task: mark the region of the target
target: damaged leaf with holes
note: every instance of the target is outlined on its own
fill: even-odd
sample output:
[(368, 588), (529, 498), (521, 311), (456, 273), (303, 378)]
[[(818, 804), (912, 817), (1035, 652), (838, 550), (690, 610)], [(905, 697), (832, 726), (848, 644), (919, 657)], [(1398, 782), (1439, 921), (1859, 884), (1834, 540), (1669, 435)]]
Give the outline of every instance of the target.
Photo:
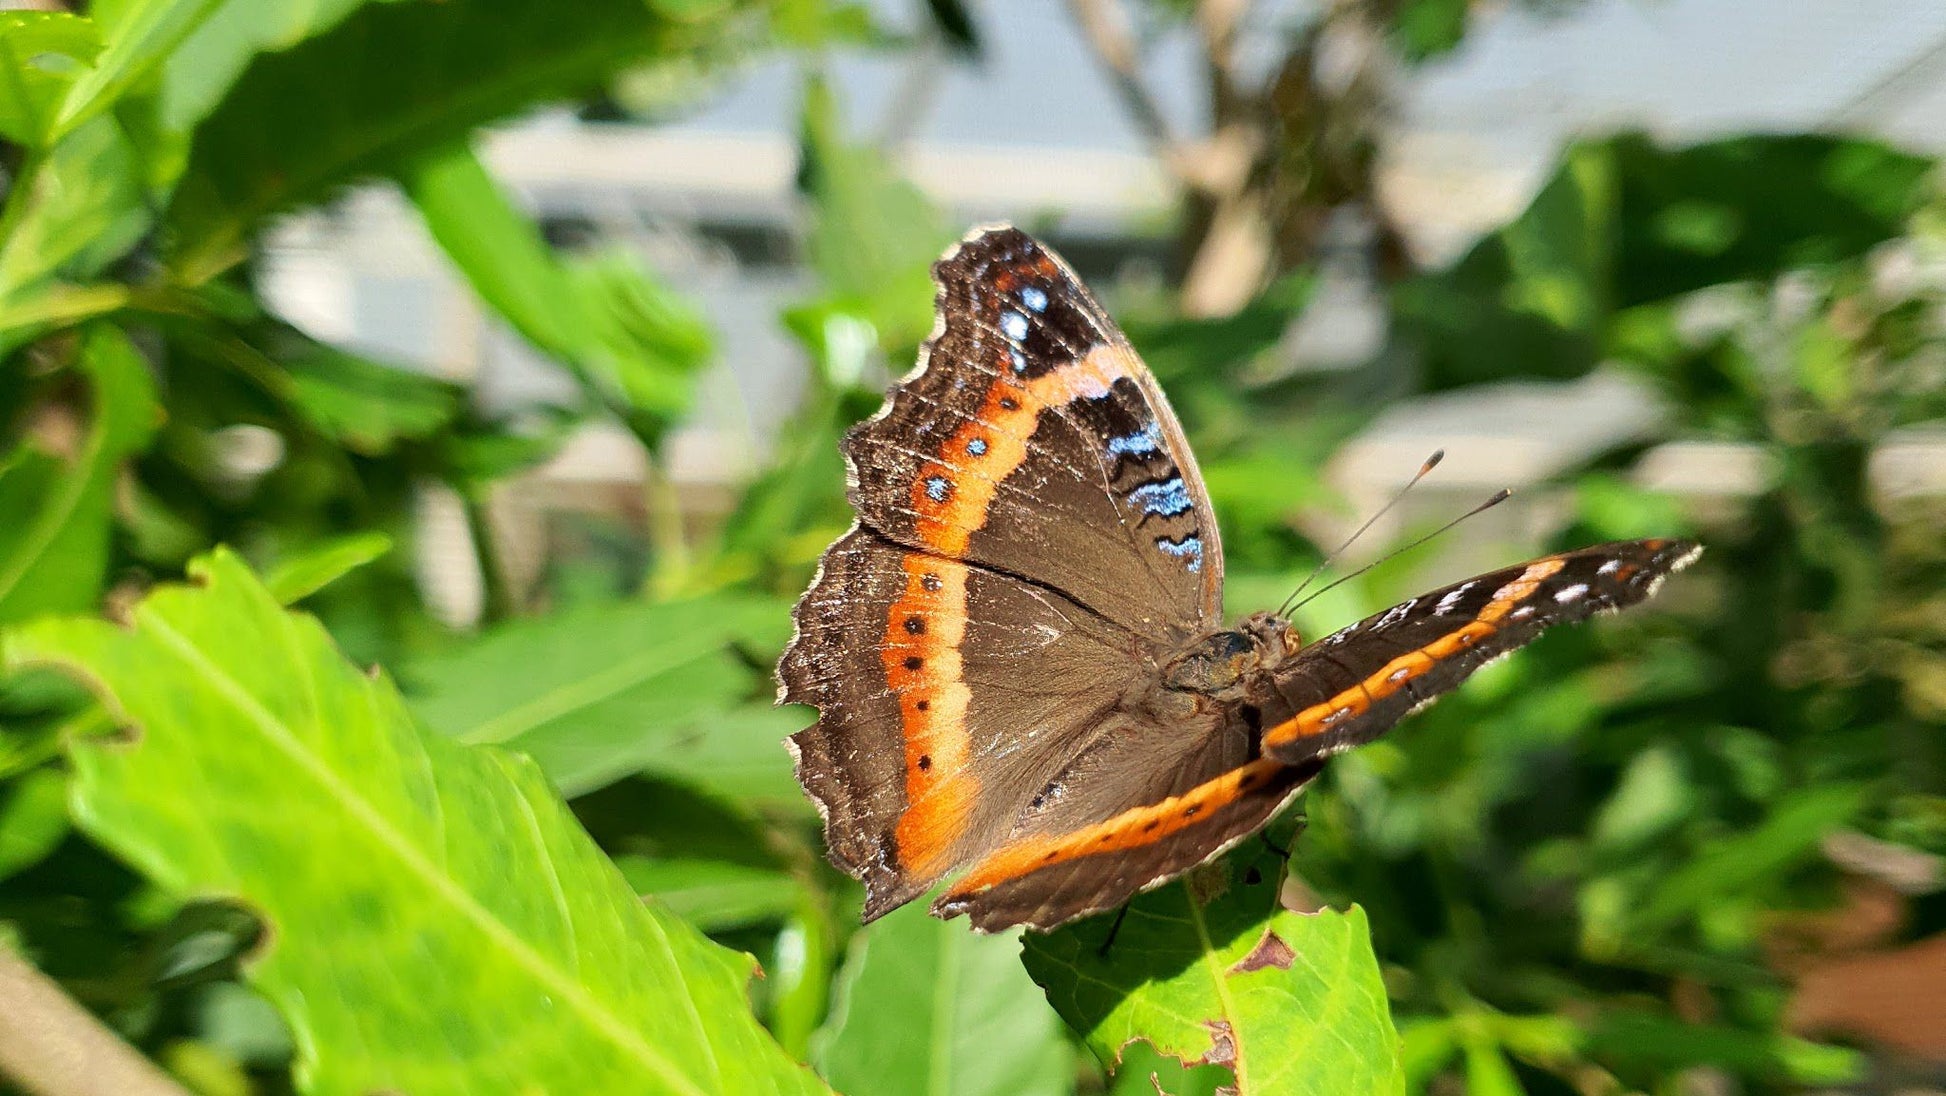
[(1192, 1065), (1216, 1065), (1232, 1070), (1239, 1096), (1337, 1096), (1344, 1093), (1403, 1093), (1400, 1051), (1363, 910), (1295, 912), (1279, 903), (1285, 858), (1263, 842), (1132, 901), (1118, 928), (1114, 916), (1092, 918), (1049, 935), (1027, 935), (1023, 960), (1058, 1012), (1081, 1034), (1106, 1068), (1116, 1069), (1130, 1044), (1143, 1040), (1159, 1053)]

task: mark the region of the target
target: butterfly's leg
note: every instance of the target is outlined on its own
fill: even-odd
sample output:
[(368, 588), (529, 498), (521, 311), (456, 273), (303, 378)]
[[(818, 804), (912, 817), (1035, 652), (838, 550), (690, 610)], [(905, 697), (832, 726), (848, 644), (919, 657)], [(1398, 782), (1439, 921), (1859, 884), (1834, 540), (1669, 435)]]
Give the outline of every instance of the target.
[(1307, 824), (1307, 819), (1301, 814), (1291, 820), (1292, 824), (1287, 845), (1280, 845), (1270, 836), (1270, 826), (1258, 832), (1258, 836), (1266, 847), (1277, 854), (1288, 864), (1292, 856), (1292, 848), (1296, 839), (1303, 831)]
[(1119, 909), (1107, 935), (1097, 950), (1098, 957), (1105, 959), (1112, 944), (1118, 934), (1120, 928), (1129, 911), (1130, 903), (1125, 902)]

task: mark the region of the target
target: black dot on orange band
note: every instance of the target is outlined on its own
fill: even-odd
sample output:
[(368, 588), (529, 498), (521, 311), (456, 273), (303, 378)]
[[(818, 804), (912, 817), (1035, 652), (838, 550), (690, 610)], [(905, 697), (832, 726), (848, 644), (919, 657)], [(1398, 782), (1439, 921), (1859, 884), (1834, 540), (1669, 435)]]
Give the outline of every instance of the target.
[(931, 759), (929, 755), (922, 755), (917, 762), (917, 767), (922, 771), (929, 771), (932, 765)]
[(1159, 819), (1150, 819), (1143, 827), (1144, 832), (1154, 830), (1160, 824)]
[(1059, 851), (1050, 851), (1043, 857), (1043, 861), (1053, 861), (1057, 856)]
[(903, 626), (907, 633), (913, 635), (923, 634), (925, 630), (925, 623), (919, 616), (909, 616), (903, 621)]
[(1002, 397), (999, 401), (999, 406), (1004, 410), (1012, 411), (1018, 409), (1020, 405), (1017, 400), (1010, 397)]
[(929, 591), (936, 591), (940, 590), (942, 586), (942, 582), (938, 575), (933, 573), (925, 573), (921, 579), (921, 583), (924, 588)]
[(1201, 808), (1199, 804), (1191, 804), (1183, 810), (1183, 818), (1188, 818), (1193, 817), (1199, 812)]
[(929, 709), (930, 705), (929, 700), (925, 699), (918, 699), (914, 705), (916, 710), (925, 711)]
[(903, 660), (904, 667), (908, 670), (917, 670), (921, 668), (924, 660), (918, 656), (909, 656)]

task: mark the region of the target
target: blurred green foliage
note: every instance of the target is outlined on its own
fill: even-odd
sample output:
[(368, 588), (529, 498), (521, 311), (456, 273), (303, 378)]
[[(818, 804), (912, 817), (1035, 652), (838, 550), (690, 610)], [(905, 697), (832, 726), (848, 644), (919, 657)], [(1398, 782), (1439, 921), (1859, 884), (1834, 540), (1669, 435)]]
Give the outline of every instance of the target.
[[(234, 821), (381, 819), (403, 834), (429, 802), (468, 812), (450, 853), (461, 866), (513, 847), (511, 799), (533, 804), (557, 869), (497, 865), (524, 886), (477, 921), (557, 946), (543, 901), (568, 860), (615, 886), (560, 886), (559, 901), (632, 926), (630, 941), (716, 1002), (702, 1035), (734, 1041), (752, 1068), (796, 1057), (850, 1093), (905, 1092), (913, 1070), (949, 1092), (1152, 1091), (1209, 1092), (1229, 1076), (1118, 1043), (1121, 1007), (1180, 1001), (1142, 958), (1181, 943), (1165, 936), (1098, 961), (1127, 994), (1069, 993), (1066, 1034), (1007, 940), (979, 939), (908, 909), (857, 932), (858, 888), (826, 866), (779, 740), (807, 716), (771, 708), (768, 672), (819, 551), (848, 523), (837, 443), (931, 326), (926, 266), (958, 229), (875, 150), (845, 138), (844, 105), (819, 71), (834, 48), (907, 49), (857, 7), (820, 1), (616, 0), (570, 5), (337, 2), (305, 6), (129, 0), (83, 15), (0, 12), (0, 164), (0, 637), (14, 666), (0, 683), (0, 932), (111, 1026), (200, 1092), (276, 1092), (316, 1084), (344, 1017), (291, 1010), (303, 974), (261, 963), (265, 931), (299, 968), (361, 951), (404, 912), (452, 900), (478, 878), (422, 876), (409, 892), (334, 894), (350, 911), (322, 930), (273, 828)], [(1192, 320), (1134, 301), (1122, 317), (1184, 418), (1221, 516), (1237, 609), (1273, 603), (1319, 556), (1292, 518), (1335, 505), (1322, 465), (1387, 402), (1420, 393), (1620, 371), (1662, 398), (1653, 434), (1598, 452), (1543, 486), (1560, 519), (1506, 556), (1647, 533), (1697, 535), (1711, 552), (1652, 609), (1547, 638), (1367, 749), (1338, 760), (1306, 798), (1291, 871), (1321, 900), (1366, 911), (1410, 1092), (1671, 1093), (1712, 1082), (1749, 1094), (1878, 1084), (1904, 1067), (1861, 1031), (1855, 1049), (1809, 1041), (1788, 1023), (1804, 925), (1876, 877), (1831, 850), (1839, 836), (1933, 867), (1906, 881), (1882, 949), (1946, 932), (1946, 499), (1897, 487), (1895, 449), (1946, 415), (1946, 214), (1931, 162), (1857, 138), (1749, 137), (1672, 151), (1626, 135), (1574, 145), (1528, 209), (1445, 270), (1407, 272), (1384, 286), (1389, 338), (1369, 363), (1326, 372), (1289, 369), (1281, 341), (1318, 279), (1299, 263), (1230, 317)], [(655, 457), (688, 408), (715, 341), (696, 307), (627, 255), (561, 252), (484, 170), (469, 144), (480, 125), (561, 96), (709, 84), (779, 52), (802, 65), (803, 256), (817, 287), (778, 320), (801, 344), (809, 386), (797, 418), (721, 524), (691, 536), (650, 491), (647, 556), (623, 570), (628, 596), (592, 598), (567, 559), (532, 598), (489, 580), (487, 628), (460, 634), (436, 623), (412, 576), (414, 498), (436, 486), (462, 500), (488, 580), (504, 574), (487, 535), (490, 498), (591, 418), (620, 422)], [(265, 311), (250, 259), (271, 219), (371, 178), (395, 182), (482, 303), (577, 382), (565, 402), (494, 418), (453, 384), (312, 338)], [(251, 731), (190, 742), (232, 778), (108, 778), (131, 708), (103, 709), (65, 677), (19, 664), (37, 652), (101, 669), (134, 635), (79, 620), (226, 610), (225, 628), (304, 629), (272, 603), (302, 603), (353, 665), (381, 664), (398, 683), (363, 686), (328, 644), (279, 655), (369, 705), (388, 750), (310, 765), (356, 791), (306, 802), (294, 777), (251, 759)], [(1679, 498), (1643, 485), (1637, 458), (1664, 442), (1734, 443), (1753, 469), (1748, 491)], [(1418, 591), (1422, 566), (1410, 555), (1372, 569), (1305, 610), (1312, 635)], [(215, 675), (186, 675), (173, 693), (130, 657), (119, 668), (159, 730), (216, 727)], [(1374, 7), (1407, 59), (1449, 49), (1465, 30), (1468, 4), (1419, 0)], [(526, 775), (443, 777), (503, 754), (454, 750), (430, 735), (518, 749), (567, 797), (591, 845)], [(925, 5), (927, 33), (971, 56), (997, 31), (946, 0)], [(1086, 927), (1038, 942), (1029, 963), (1056, 996), (1083, 956)], [(143, 596), (222, 544), (239, 554), (213, 556), (223, 588)], [(479, 976), (562, 978), (512, 946), (479, 950)], [(194, 647), (233, 669), (274, 663), (220, 627)], [(568, 1039), (614, 1037), (610, 999), (594, 993)], [(612, 900), (621, 880), (659, 903), (643, 922)], [(738, 959), (691, 929), (763, 963), (744, 1013)], [(425, 947), (456, 947), (452, 916), (426, 916)], [(1133, 1027), (1168, 1052), (1192, 1043), (1158, 1023)], [(1254, 1040), (1281, 1018), (1244, 1003)], [(641, 946), (651, 922), (680, 943)]]

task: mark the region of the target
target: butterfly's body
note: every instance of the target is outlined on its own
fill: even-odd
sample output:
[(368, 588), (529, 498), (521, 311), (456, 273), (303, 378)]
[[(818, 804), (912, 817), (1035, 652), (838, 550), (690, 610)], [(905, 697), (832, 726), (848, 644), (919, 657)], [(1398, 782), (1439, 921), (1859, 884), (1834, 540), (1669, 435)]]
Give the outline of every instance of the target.
[(1297, 794), (1330, 755), (1369, 740), (1491, 658), (1523, 644), (1549, 624), (1636, 602), (1695, 549), (1676, 541), (1623, 542), (1549, 557), (1428, 594), (1304, 647), (1286, 621), (1266, 613), (1223, 627), (1221, 539), (1192, 454), (1154, 378), (1068, 269), (1022, 232), (997, 228), (974, 234), (938, 264), (940, 324), (918, 367), (845, 442), (858, 525), (832, 545), (795, 615), (798, 632), (780, 664), (782, 699), (818, 706), (820, 721), (791, 739), (801, 782), (823, 812), (832, 861), (866, 883), (868, 920), (912, 899), (957, 868), (967, 871), (933, 907), (942, 916), (966, 911), (983, 931), (1021, 923), (1042, 929), (1117, 905), (1254, 833)]

